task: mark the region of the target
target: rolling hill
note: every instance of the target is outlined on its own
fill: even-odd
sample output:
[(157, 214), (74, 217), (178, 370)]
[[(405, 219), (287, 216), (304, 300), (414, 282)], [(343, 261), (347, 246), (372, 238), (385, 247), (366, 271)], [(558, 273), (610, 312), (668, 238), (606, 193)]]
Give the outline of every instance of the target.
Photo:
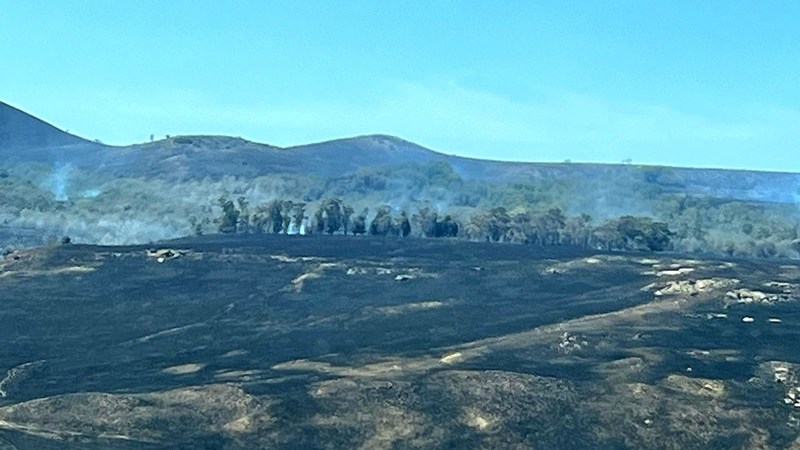
[(284, 148), (223, 136), (179, 136), (148, 143), (125, 146), (107, 146), (71, 135), (7, 104), (0, 102), (0, 154), (8, 161), (33, 161), (70, 164), (87, 172), (98, 172), (119, 177), (151, 177), (175, 180), (217, 178), (227, 175), (246, 178), (278, 173), (304, 174), (331, 177), (367, 167), (387, 167), (446, 161), (462, 179), (520, 182), (568, 178), (625, 180), (632, 179), (641, 180), (672, 192), (707, 195), (719, 198), (745, 199), (774, 202), (796, 202), (800, 196), (800, 174), (730, 170), (653, 167), (633, 165), (607, 164), (505, 162), (473, 159), (440, 153), (396, 137), (383, 135), (362, 136)]
[[(0, 249), (41, 245), (68, 236), (80, 243), (129, 244), (218, 232), (223, 197), (248, 203), (253, 213), (275, 199), (303, 206), (302, 214), (310, 222), (325, 199), (339, 198), (371, 222), (380, 208), (389, 207), (396, 216), (405, 211), (411, 219), (423, 209), (451, 215), (462, 225), (459, 237), (478, 240), (490, 224), (480, 214), (500, 206), (510, 214), (506, 220), (518, 225), (538, 220), (534, 216), (558, 210), (572, 217), (588, 214), (590, 227), (602, 227), (609, 220), (627, 215), (644, 216), (666, 223), (674, 233), (670, 249), (728, 255), (797, 257), (800, 253), (800, 174), (615, 164), (505, 162), (473, 159), (437, 152), (397, 137), (382, 135), (361, 136), (284, 148), (226, 136), (176, 136), (152, 142), (123, 146), (111, 146), (74, 136), (4, 103), (0, 107)], [(523, 242), (528, 239), (511, 229), (493, 240)], [(421, 221), (412, 224), (412, 235), (423, 236)]]

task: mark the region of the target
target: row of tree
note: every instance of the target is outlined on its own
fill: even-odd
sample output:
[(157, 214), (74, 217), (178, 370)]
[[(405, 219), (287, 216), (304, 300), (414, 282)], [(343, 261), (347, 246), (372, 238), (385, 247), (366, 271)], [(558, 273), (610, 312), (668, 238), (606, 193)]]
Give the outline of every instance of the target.
[(368, 209), (355, 216), (353, 207), (335, 198), (323, 200), (311, 218), (305, 214), (306, 203), (300, 203), (287, 200), (273, 200), (265, 204), (252, 208), (243, 196), (234, 201), (222, 196), (218, 201), (223, 213), (216, 221), (220, 233), (263, 233), (286, 234), (308, 234), (315, 233), (364, 235), (362, 234), (408, 236), (411, 231), (411, 224), (406, 213), (402, 211), (398, 217), (393, 216), (390, 207), (381, 207), (371, 222), (367, 224)]
[(640, 250), (663, 251), (671, 248), (671, 241), (674, 234), (665, 223), (656, 221), (648, 217), (625, 216), (607, 220), (598, 225), (593, 225), (591, 217), (585, 214), (570, 217), (566, 216), (562, 210), (555, 208), (540, 213), (530, 212), (508, 213), (505, 208), (499, 207), (472, 216), (467, 226), (466, 237), (473, 239), (484, 239), (495, 242), (502, 241), (541, 245), (567, 245), (610, 250)]
[(430, 238), (453, 237), (494, 242), (510, 242), (537, 245), (569, 245), (608, 250), (639, 250), (662, 251), (670, 249), (675, 235), (666, 224), (647, 217), (624, 216), (594, 225), (589, 215), (568, 216), (561, 210), (556, 208), (543, 212), (522, 212), (510, 213), (502, 206), (471, 215), (463, 226), (452, 215), (442, 215), (428, 208), (421, 209), (410, 218), (404, 210), (395, 215), (389, 206), (380, 207), (372, 219), (368, 221), (368, 209), (356, 215), (353, 207), (336, 198), (323, 200), (311, 217), (306, 215), (306, 204), (283, 200), (274, 200), (252, 209), (244, 197), (235, 202), (222, 196), (218, 201), (223, 213), (217, 220), (219, 231), (223, 233), (330, 234), (343, 234), (405, 237), (411, 235)]

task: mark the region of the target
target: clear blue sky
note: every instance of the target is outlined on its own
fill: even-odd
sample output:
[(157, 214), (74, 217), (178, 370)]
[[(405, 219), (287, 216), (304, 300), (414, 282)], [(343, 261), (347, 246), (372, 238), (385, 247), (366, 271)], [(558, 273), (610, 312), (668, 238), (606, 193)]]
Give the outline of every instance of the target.
[(618, 162), (629, 157), (636, 163), (800, 171), (800, 1), (660, 1), (656, 0), (552, 1), (252, 1), (68, 1), (0, 0), (0, 99), (74, 133), (116, 145), (146, 141), (151, 134), (226, 134), (282, 146), (362, 134), (380, 133), (396, 135), (446, 153), (505, 160)]

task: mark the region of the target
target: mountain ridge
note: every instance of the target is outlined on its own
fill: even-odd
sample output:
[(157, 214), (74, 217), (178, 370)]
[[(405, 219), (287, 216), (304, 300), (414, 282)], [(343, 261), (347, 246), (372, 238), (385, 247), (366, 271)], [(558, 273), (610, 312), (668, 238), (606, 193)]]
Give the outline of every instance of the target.
[[(263, 149), (291, 151), (306, 151), (320, 147), (337, 148), (373, 147), (388, 150), (414, 151), (434, 155), (438, 158), (456, 158), (463, 161), (497, 164), (553, 166), (568, 165), (573, 166), (639, 167), (662, 168), (695, 171), (722, 171), (755, 173), (800, 175), (796, 172), (767, 170), (677, 166), (654, 164), (636, 164), (568, 161), (560, 162), (512, 161), (462, 156), (435, 150), (398, 136), (383, 133), (367, 134), (316, 141), (308, 143), (284, 146), (280, 146), (233, 136), (208, 134), (176, 135), (153, 141), (120, 145), (112, 145), (90, 140), (67, 132), (23, 110), (0, 100), (0, 149), (26, 147), (44, 147), (48, 148), (81, 145), (111, 149), (136, 149), (159, 148), (165, 146), (186, 144), (198, 147), (197, 142), (207, 143), (213, 141), (238, 144), (238, 146), (251, 150), (255, 147)], [(206, 146), (198, 146), (205, 149), (211, 149)]]

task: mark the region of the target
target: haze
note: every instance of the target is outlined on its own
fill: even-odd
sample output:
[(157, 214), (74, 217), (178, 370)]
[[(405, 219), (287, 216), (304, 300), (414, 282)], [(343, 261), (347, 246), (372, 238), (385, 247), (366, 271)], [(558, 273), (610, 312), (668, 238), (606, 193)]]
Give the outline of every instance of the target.
[(0, 54), (5, 62), (0, 75), (1, 99), (81, 136), (113, 144), (131, 144), (170, 134), (225, 134), (283, 146), (370, 133), (393, 134), (443, 152), (472, 157), (527, 161), (619, 162), (628, 159), (642, 164), (800, 171), (800, 90), (797, 82), (800, 71), (800, 5), (796, 2), (579, 2), (568, 6), (562, 2), (399, 2), (223, 2), (89, 1), (78, 4), (53, 1), (27, 2), (0, 0)]

